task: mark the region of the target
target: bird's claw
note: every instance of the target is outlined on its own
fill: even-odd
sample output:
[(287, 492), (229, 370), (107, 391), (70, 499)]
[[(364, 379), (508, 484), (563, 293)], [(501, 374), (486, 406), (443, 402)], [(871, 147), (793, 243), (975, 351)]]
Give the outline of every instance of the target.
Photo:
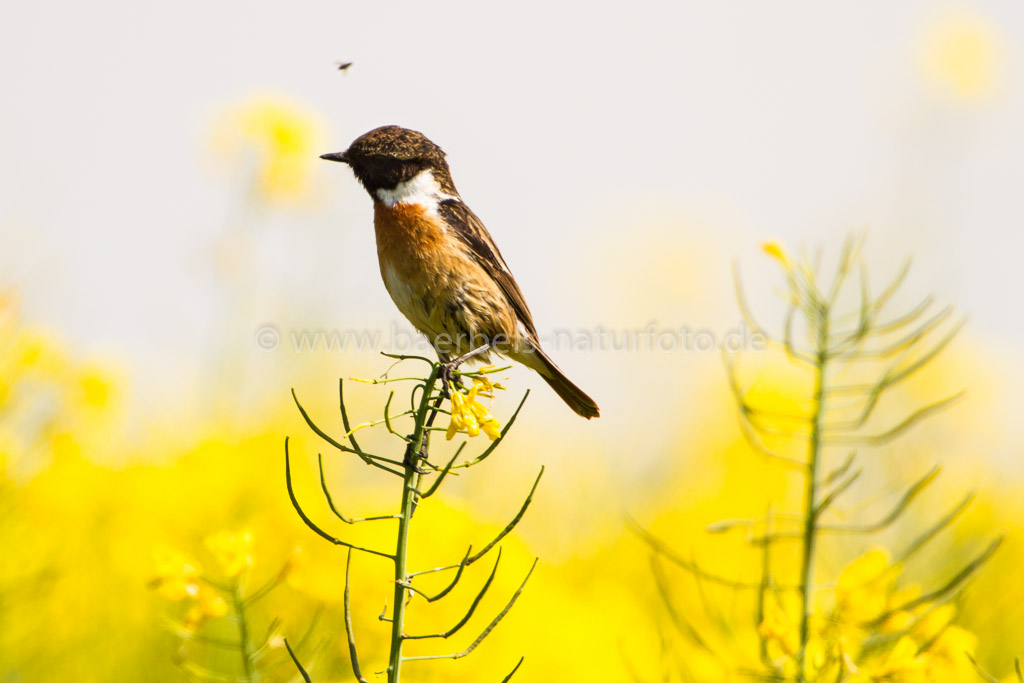
[[(425, 435), (423, 441), (414, 459), (413, 454), (413, 444), (410, 442), (407, 446), (403, 460), (403, 466), (410, 469), (415, 473), (421, 475), (427, 475), (429, 471), (416, 466), (417, 459), (425, 459), (426, 443), (426, 437)], [(409, 438), (411, 441), (411, 435)]]
[(455, 388), (460, 390), (465, 388), (461, 378), (457, 373), (457, 369), (462, 362), (457, 359), (453, 361), (448, 361), (441, 364), (440, 369), (439, 377), (441, 385), (443, 398), (450, 398), (450, 387), (454, 384)]

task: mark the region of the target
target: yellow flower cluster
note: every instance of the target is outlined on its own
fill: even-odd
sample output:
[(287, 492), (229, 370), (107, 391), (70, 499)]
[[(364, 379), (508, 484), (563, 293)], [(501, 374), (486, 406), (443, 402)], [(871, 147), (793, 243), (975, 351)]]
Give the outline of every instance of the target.
[[(107, 373), (96, 367), (76, 365), (48, 336), (19, 324), (19, 300), (13, 292), (0, 290), (0, 476), (6, 468), (20, 465), (26, 473), (33, 473), (51, 457), (79, 452), (83, 445), (92, 446), (94, 440), (109, 436), (103, 430), (108, 411), (114, 402), (115, 392)], [(46, 457), (30, 462), (22, 462), (24, 454)]]
[[(810, 634), (804, 658), (805, 678), (810, 681), (842, 680), (857, 683), (896, 681), (907, 683), (967, 680), (975, 675), (968, 655), (974, 651), (978, 641), (972, 633), (952, 624), (957, 610), (953, 605), (918, 601), (921, 592), (917, 587), (897, 588), (902, 569), (884, 550), (874, 549), (857, 558), (843, 569), (836, 586), (834, 608), (830, 613), (817, 612), (810, 621)], [(771, 593), (766, 600), (764, 618), (758, 631), (768, 645), (777, 666), (786, 676), (795, 676), (799, 669), (799, 612), (796, 600), (786, 602)]]
[[(229, 610), (228, 604), (209, 580), (204, 580), (198, 565), (176, 550), (161, 549), (156, 555), (156, 577), (150, 584), (163, 599), (176, 602), (188, 599), (191, 603), (185, 615), (183, 627), (188, 632), (195, 632), (206, 620), (225, 616)], [(222, 530), (205, 538), (204, 544), (213, 557), (222, 576), (237, 581), (239, 576), (255, 564), (251, 553), (252, 535), (250, 531), (235, 532)]]
[(481, 390), (492, 395), (496, 385), (484, 376), (474, 376), (472, 386), (465, 395), (453, 385), (449, 385), (452, 413), (450, 422), (446, 432), (446, 439), (450, 440), (458, 433), (463, 432), (472, 438), (483, 432), (492, 441), (498, 438), (501, 433), (501, 425), (491, 414), (488, 408), (478, 401)]
[(928, 26), (921, 38), (918, 53), (918, 62), (925, 78), (937, 89), (953, 100), (974, 104), (992, 95), (998, 86), (1001, 53), (1001, 42), (993, 26), (979, 15), (962, 11), (945, 16)]
[(211, 586), (203, 582), (198, 568), (182, 554), (174, 550), (162, 550), (157, 553), (155, 565), (157, 576), (151, 583), (161, 597), (167, 600), (176, 602), (186, 600), (192, 601), (184, 618), (183, 628), (189, 632), (196, 631), (206, 619), (222, 617), (228, 613), (228, 604)]
[(237, 576), (253, 566), (254, 560), (251, 553), (252, 541), (252, 535), (250, 531), (234, 532), (222, 530), (205, 539), (205, 544), (208, 550), (212, 553), (224, 576), (231, 578)]
[(255, 189), (258, 197), (271, 201), (293, 201), (306, 197), (309, 191), (312, 166), (323, 137), (323, 127), (318, 116), (309, 109), (283, 96), (267, 94), (251, 97), (228, 109), (222, 116), (214, 131), (213, 148), (223, 157), (235, 163), (251, 164), (255, 172)]

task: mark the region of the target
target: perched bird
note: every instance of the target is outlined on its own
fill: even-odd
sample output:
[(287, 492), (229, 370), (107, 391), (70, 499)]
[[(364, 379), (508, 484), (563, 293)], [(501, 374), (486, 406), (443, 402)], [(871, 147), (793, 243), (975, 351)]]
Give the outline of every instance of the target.
[(322, 159), (347, 163), (374, 201), (374, 221), (380, 271), (391, 298), (416, 329), (425, 334), (444, 363), (459, 362), (469, 354), (485, 363), (492, 350), (537, 371), (572, 410), (587, 419), (600, 416), (597, 403), (567, 378), (541, 348), (531, 313), (520, 289), (483, 222), (466, 206), (453, 183), (443, 150), (419, 132), (395, 126), (383, 126), (358, 137), (345, 152), (321, 155)]

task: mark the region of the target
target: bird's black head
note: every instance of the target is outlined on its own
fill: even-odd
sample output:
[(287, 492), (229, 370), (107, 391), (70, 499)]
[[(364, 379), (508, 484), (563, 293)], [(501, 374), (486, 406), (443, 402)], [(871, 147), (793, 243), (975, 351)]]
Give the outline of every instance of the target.
[(377, 199), (376, 191), (382, 189), (391, 190), (400, 184), (413, 178), (423, 171), (430, 170), (443, 191), (455, 193), (444, 151), (421, 133), (392, 125), (377, 128), (357, 138), (345, 152), (321, 155), (322, 159), (341, 162), (349, 164), (357, 178), (373, 198)]

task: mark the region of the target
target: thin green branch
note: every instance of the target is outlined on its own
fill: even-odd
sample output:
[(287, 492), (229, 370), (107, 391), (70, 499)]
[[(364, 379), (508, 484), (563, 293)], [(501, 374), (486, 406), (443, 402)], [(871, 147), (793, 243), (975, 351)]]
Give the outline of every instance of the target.
[(443, 468), (427, 491), (420, 496), (424, 499), (428, 498), (436, 492), (452, 468), (456, 460), (459, 456), (465, 444), (465, 442), (459, 446), (459, 447), (444, 468)]
[(317, 625), (322, 617), (324, 611), (324, 607), (322, 603), (318, 603), (311, 619), (309, 620), (309, 624), (297, 643), (296, 648), (300, 649), (305, 646), (305, 645), (313, 635)]
[(869, 435), (843, 434), (827, 434), (824, 439), (830, 443), (837, 443), (867, 445), (881, 445), (890, 441), (931, 415), (947, 407), (962, 397), (965, 392), (961, 392), (927, 405), (915, 411), (898, 424), (881, 433)]
[(924, 322), (912, 332), (886, 346), (880, 348), (860, 351), (858, 355), (862, 358), (887, 358), (907, 350), (922, 340), (925, 336), (945, 322), (954, 311), (953, 306), (947, 306)]
[(841, 481), (828, 493), (822, 498), (821, 502), (816, 505), (814, 514), (819, 516), (833, 504), (836, 499), (858, 480), (863, 471), (862, 469), (858, 469)]
[(397, 354), (385, 352), (381, 352), (381, 355), (385, 357), (401, 361), (408, 360), (417, 360), (422, 361), (430, 365), (436, 365), (435, 361), (433, 361), (423, 356), (413, 355)]
[(951, 328), (949, 332), (926, 352), (911, 363), (901, 368), (899, 360), (891, 366), (875, 384), (845, 385), (830, 387), (828, 391), (829, 395), (848, 394), (858, 394), (883, 391), (908, 378), (926, 365), (949, 345), (966, 323), (966, 318), (964, 318)]
[(293, 650), (287, 638), (285, 638), (284, 643), (288, 654), (295, 666), (298, 670), (302, 678), (305, 683), (312, 683), (309, 674), (300, 662)]
[[(344, 398), (343, 383), (343, 378), (339, 378), (339, 399), (340, 411), (344, 428), (348, 439), (354, 449), (361, 452), (363, 450), (358, 443), (351, 428)], [(294, 389), (293, 394), (294, 397)]]
[(830, 306), (834, 303), (860, 252), (864, 241), (864, 236), (858, 238), (851, 234), (845, 239), (841, 250), (837, 272), (830, 289), (829, 293), (825, 299), (825, 305)]
[(238, 628), (240, 648), (239, 648), (245, 680), (249, 682), (254, 681), (255, 672), (248, 629), (248, 621), (240, 587), (236, 581), (231, 594), (232, 604)]
[(802, 350), (796, 348), (792, 340), (792, 328), (795, 318), (795, 314), (798, 309), (794, 302), (787, 303), (787, 310), (784, 318), (783, 329), (783, 345), (789, 357), (806, 363), (811, 361), (810, 357)]
[(504, 439), (512, 427), (530, 392), (528, 389), (524, 394), (518, 405), (499, 435), (481, 454), (472, 460), (456, 465), (455, 469), (472, 467), (478, 464), (487, 458), (500, 444)]
[(871, 625), (879, 625), (894, 614), (903, 611), (909, 611), (921, 605), (943, 598), (956, 589), (976, 572), (994, 553), (1005, 539), (1000, 535), (991, 542), (987, 548), (968, 563), (942, 586), (928, 593), (907, 601), (896, 607), (891, 608), (870, 622)]
[(521, 520), (532, 501), (534, 494), (546, 468), (542, 466), (529, 492), (520, 509), (513, 519), (503, 528), (501, 532), (479, 552), (468, 559), (467, 564), (471, 565), (483, 557), (509, 533)]
[(745, 322), (751, 329), (751, 334), (759, 334), (767, 340), (772, 338), (763, 327), (757, 322), (753, 316), (746, 300), (740, 277), (738, 263), (734, 261), (732, 270), (733, 274), (734, 290), (736, 294), (738, 307)]
[(408, 377), (387, 378), (389, 377), (379, 378), (364, 378), (350, 377), (349, 379), (352, 381), (364, 384), (373, 385), (383, 385), (406, 381), (411, 381), (422, 382), (424, 378), (415, 376), (406, 376)]
[(912, 258), (907, 258), (890, 285), (886, 287), (875, 301), (873, 305), (876, 315), (880, 313), (888, 302), (895, 294), (902, 285), (908, 275), (912, 262)]
[(354, 631), (352, 625), (350, 603), (350, 580), (351, 548), (347, 554), (345, 574), (344, 602), (343, 604), (346, 635), (349, 652), (351, 668), (356, 679), (359, 683), (367, 683), (367, 680), (362, 675), (358, 659), (358, 655), (354, 637)]
[(974, 499), (974, 492), (969, 493), (945, 515), (912, 542), (899, 557), (899, 561), (905, 561), (922, 548), (930, 540), (953, 522), (958, 516), (964, 512)]
[(306, 411), (299, 401), (293, 387), (292, 390), (292, 396), (304, 420), (312, 431), (339, 450), (357, 455), (367, 464), (371, 465), (398, 476), (402, 476), (402, 473), (381, 464), (379, 462), (401, 465), (401, 462), (364, 452), (350, 447), (340, 443), (318, 427), (311, 419)]
[(467, 648), (457, 653), (444, 655), (434, 655), (410, 657), (403, 658), (403, 661), (408, 661), (442, 659), (458, 659), (466, 656), (472, 652), (493, 630), (512, 608), (524, 589), (537, 564), (538, 559), (535, 559), (522, 583), (505, 606), (480, 634)]
[(966, 651), (965, 654), (974, 667), (979, 676), (984, 680), (990, 683), (1000, 683), (1000, 681), (983, 669), (972, 654)]
[(877, 335), (886, 335), (894, 332), (914, 322), (931, 307), (934, 302), (934, 298), (929, 295), (919, 303), (904, 314), (886, 322), (877, 324), (873, 328), (873, 332)]
[(736, 374), (735, 364), (732, 359), (727, 353), (723, 353), (723, 362), (725, 366), (728, 383), (739, 408), (739, 422), (742, 433), (749, 445), (759, 453), (771, 459), (777, 460), (793, 468), (802, 469), (806, 466), (805, 463), (796, 459), (773, 452), (762, 443), (755, 432), (756, 426), (749, 420), (750, 407), (746, 402)]
[(283, 580), (290, 569), (290, 562), (286, 562), (277, 573), (276, 575), (243, 600), (244, 607), (248, 607), (257, 602), (275, 589)]
[(856, 457), (856, 450), (851, 450), (841, 465), (831, 471), (827, 474), (822, 482), (822, 485), (830, 485), (840, 478), (844, 476), (848, 470), (852, 467)]
[[(861, 304), (858, 314), (857, 324), (852, 331), (843, 333), (844, 339), (830, 346), (829, 357), (848, 356), (858, 350), (871, 331), (872, 316), (873, 310), (871, 305), (866, 268), (863, 264), (860, 270), (860, 282)], [(836, 334), (831, 332), (830, 337)]]
[[(723, 586), (740, 590), (758, 590), (761, 586), (760, 582), (746, 582), (729, 579), (706, 571), (695, 562), (683, 558), (670, 548), (663, 542), (641, 526), (631, 516), (625, 515), (626, 526), (661, 557), (686, 570), (700, 579)], [(798, 586), (776, 586), (777, 589), (792, 591), (799, 590)]]
[(411, 591), (419, 595), (429, 602), (434, 602), (446, 596), (459, 582), (470, 557), (472, 550), (472, 545), (467, 550), (467, 552), (462, 561), (457, 565), (458, 570), (455, 576), (449, 584), (437, 594), (431, 596), (413, 586), (410, 579), (415, 575), (410, 572), (407, 576), (406, 587)]
[(318, 535), (333, 544), (364, 552), (393, 560), (396, 559), (393, 555), (383, 552), (351, 544), (341, 540), (329, 534), (316, 525), (303, 511), (296, 497), (293, 487), (290, 466), (289, 438), (285, 437), (286, 485), (290, 501), (299, 516), (306, 525)]
[(470, 605), (465, 615), (451, 628), (441, 633), (433, 634), (403, 635), (406, 640), (440, 638), (447, 639), (459, 631), (470, 619), (491, 586), (496, 574), (501, 558), (501, 549), (499, 549), (497, 558), (490, 574), (480, 590)]
[[(390, 419), (390, 406), (396, 392), (392, 391), (390, 393), (384, 409), (384, 419), (386, 428), (388, 432), (405, 440), (406, 437), (397, 433), (392, 427)], [(347, 425), (345, 429), (348, 429)]]
[(869, 392), (867, 399), (861, 407), (859, 414), (856, 418), (844, 421), (827, 423), (825, 426), (826, 431), (831, 432), (846, 430), (857, 430), (864, 426), (864, 425), (873, 413), (879, 402), (883, 391), (889, 386), (884, 384), (880, 384), (875, 386), (877, 390)]
[(934, 466), (929, 472), (910, 486), (903, 494), (889, 513), (874, 523), (861, 525), (820, 525), (818, 530), (833, 533), (874, 533), (880, 531), (895, 522), (915, 498), (931, 483), (935, 480), (941, 470), (941, 466)]
[(659, 595), (673, 624), (679, 632), (690, 639), (701, 649), (715, 657), (715, 654), (701, 634), (675, 607), (667, 578), (656, 553), (652, 553), (650, 559), (651, 568)]
[(336, 506), (328, 487), (326, 481), (322, 454), (318, 453), (318, 457), (319, 477), (321, 488), (330, 509), (335, 516), (345, 523), (352, 524), (369, 521), (375, 521), (393, 519), (398, 519), (399, 515), (380, 515), (361, 518), (350, 518), (341, 513)]
[(521, 656), (519, 660), (515, 666), (509, 674), (503, 678), (501, 683), (508, 683), (514, 675), (519, 669), (525, 658), (525, 656)]
[(407, 572), (407, 578), (412, 578), (423, 575), (457, 569), (463, 565), (459, 564), (456, 564), (440, 566), (429, 569), (412, 572)]

